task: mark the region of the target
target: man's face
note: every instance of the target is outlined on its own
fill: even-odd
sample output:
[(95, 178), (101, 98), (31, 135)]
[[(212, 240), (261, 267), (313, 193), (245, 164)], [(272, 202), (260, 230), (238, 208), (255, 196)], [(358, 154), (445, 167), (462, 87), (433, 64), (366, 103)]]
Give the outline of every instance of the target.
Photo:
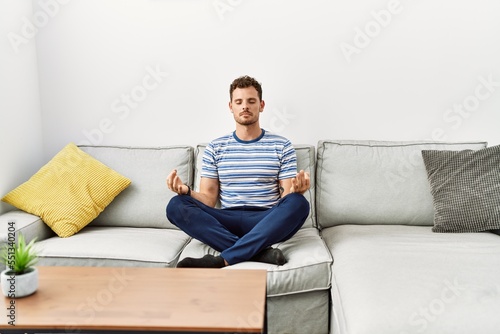
[(245, 125), (251, 125), (259, 121), (259, 117), (261, 111), (262, 113), (264, 106), (264, 101), (260, 101), (257, 90), (253, 86), (245, 88), (237, 88), (233, 91), (232, 95), (232, 99), (229, 103), (230, 110), (232, 111), (235, 120), (238, 124)]

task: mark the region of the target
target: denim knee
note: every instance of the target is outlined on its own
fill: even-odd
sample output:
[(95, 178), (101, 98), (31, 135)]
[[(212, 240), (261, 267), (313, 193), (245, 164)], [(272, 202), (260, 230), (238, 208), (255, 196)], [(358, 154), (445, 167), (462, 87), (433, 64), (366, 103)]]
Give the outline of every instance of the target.
[(308, 201), (302, 194), (296, 193), (291, 193), (286, 196), (283, 199), (291, 202), (291, 206), (299, 213), (303, 213), (306, 217), (309, 215), (310, 209), (310, 205)]
[(166, 211), (166, 215), (168, 220), (173, 224), (177, 226), (178, 216), (181, 211), (182, 206), (183, 208), (184, 202), (182, 196), (177, 195), (177, 196), (172, 197), (168, 204), (167, 203)]

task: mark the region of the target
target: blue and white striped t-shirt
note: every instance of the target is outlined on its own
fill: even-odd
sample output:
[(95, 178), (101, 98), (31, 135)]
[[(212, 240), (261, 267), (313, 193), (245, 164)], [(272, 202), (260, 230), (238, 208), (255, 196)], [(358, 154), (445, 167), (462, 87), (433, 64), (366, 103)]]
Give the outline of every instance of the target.
[(251, 141), (244, 141), (238, 138), (234, 132), (214, 140), (204, 150), (201, 177), (219, 179), (221, 207), (226, 208), (241, 206), (253, 206), (269, 208), (278, 202), (280, 197), (278, 181), (295, 177), (297, 172), (297, 163), (295, 151), (290, 141), (283, 137), (267, 132), (263, 128), (261, 136)]

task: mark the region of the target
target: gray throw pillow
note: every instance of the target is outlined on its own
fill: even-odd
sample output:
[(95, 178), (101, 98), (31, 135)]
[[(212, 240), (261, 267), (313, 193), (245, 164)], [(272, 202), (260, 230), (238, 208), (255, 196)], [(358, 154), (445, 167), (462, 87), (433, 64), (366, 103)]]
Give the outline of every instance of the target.
[(434, 225), (432, 229), (435, 232), (477, 232), (489, 230), (500, 229), (500, 145), (475, 151), (471, 150), (455, 151), (423, 150), (422, 154), (433, 198), (434, 210)]

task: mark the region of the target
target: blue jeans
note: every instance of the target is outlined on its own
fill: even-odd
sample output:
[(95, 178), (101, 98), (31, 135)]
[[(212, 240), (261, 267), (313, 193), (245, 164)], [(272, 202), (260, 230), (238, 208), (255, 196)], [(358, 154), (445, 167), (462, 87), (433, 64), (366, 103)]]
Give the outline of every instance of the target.
[(178, 195), (172, 198), (168, 204), (166, 210), (167, 218), (175, 225), (192, 237), (210, 246), (221, 253), (221, 255), (229, 264), (233, 264), (249, 260), (261, 251), (275, 243), (285, 241), (294, 235), (301, 227), (309, 214), (310, 208), (309, 203), (302, 194), (292, 193), (284, 197), (273, 207), (268, 209), (264, 208), (243, 206), (235, 208), (221, 209), (210, 207), (189, 196), (183, 195)]

